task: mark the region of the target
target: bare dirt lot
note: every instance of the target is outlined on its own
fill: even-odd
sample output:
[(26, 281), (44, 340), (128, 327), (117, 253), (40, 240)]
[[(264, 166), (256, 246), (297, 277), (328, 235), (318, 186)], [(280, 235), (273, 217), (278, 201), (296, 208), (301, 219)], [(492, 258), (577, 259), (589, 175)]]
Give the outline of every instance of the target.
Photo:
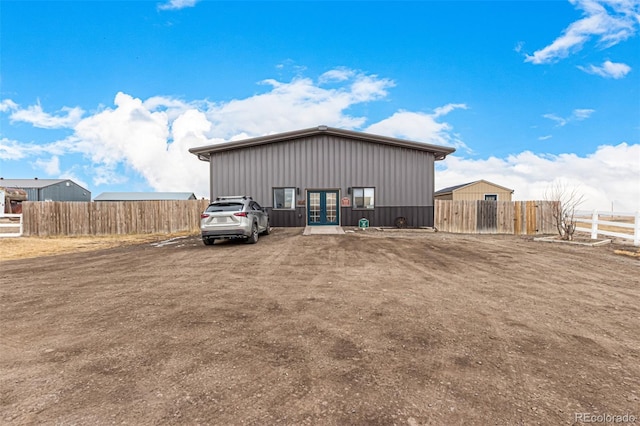
[(100, 250), (1, 262), (0, 422), (6, 424), (360, 424), (364, 425), (473, 424), (576, 424), (575, 413), (631, 415), (640, 423), (640, 259), (614, 254), (615, 246), (587, 247), (534, 242), (526, 238), (397, 232), (302, 237), (300, 229), (278, 229), (255, 244), (223, 243), (208, 248), (196, 237), (179, 238), (168, 244), (143, 243)]

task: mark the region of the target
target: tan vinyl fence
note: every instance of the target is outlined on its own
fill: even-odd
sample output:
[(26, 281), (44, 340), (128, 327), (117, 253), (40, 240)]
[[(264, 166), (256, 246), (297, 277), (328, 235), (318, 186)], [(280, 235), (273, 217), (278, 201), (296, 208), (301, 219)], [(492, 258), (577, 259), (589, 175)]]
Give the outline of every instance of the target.
[(527, 235), (550, 234), (555, 234), (557, 230), (553, 222), (552, 211), (552, 203), (545, 201), (446, 201), (436, 200), (434, 210), (434, 225), (439, 231), (455, 233), (477, 233)]
[(62, 236), (125, 234), (169, 233), (185, 231), (199, 233), (200, 214), (208, 205), (208, 200), (161, 201), (74, 202), (23, 202), (23, 236)]

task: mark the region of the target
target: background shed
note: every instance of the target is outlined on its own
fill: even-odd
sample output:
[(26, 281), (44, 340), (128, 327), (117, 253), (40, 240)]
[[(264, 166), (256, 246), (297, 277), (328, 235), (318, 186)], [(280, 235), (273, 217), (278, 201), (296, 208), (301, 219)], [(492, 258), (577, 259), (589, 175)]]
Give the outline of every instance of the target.
[(197, 199), (194, 193), (190, 192), (105, 192), (95, 197), (94, 201), (143, 201), (186, 200), (195, 200)]
[(81, 186), (69, 179), (41, 179), (37, 178), (31, 179), (8, 179), (0, 178), (0, 186), (16, 188), (27, 191), (28, 201), (91, 201), (91, 192), (87, 189)]
[(438, 200), (471, 201), (475, 200), (492, 201), (512, 201), (513, 190), (485, 180), (479, 180), (472, 182), (466, 183), (445, 188), (439, 190), (434, 193), (434, 200)]

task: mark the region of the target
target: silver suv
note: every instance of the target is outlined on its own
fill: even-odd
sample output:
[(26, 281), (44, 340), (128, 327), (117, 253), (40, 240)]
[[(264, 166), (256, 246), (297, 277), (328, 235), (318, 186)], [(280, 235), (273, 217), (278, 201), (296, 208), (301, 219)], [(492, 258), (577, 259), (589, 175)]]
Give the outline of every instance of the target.
[(216, 239), (245, 239), (247, 243), (257, 243), (260, 232), (268, 235), (271, 231), (268, 214), (262, 207), (249, 196), (227, 196), (216, 198), (201, 215), (201, 228), (202, 238), (205, 245), (213, 245)]

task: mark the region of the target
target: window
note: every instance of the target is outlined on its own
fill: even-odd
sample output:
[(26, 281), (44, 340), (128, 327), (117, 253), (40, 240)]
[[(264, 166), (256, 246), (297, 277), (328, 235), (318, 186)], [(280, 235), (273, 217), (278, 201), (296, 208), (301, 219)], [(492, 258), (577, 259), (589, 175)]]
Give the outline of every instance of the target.
[(295, 209), (295, 198), (296, 188), (273, 188), (273, 209)]
[(486, 194), (485, 193), (484, 200), (489, 201), (497, 201), (498, 197), (497, 194)]
[(373, 188), (359, 187), (355, 187), (352, 189), (353, 193), (353, 209), (373, 209), (375, 204), (374, 201), (374, 195), (375, 189)]
[(223, 202), (216, 203), (210, 204), (206, 210), (206, 212), (213, 212), (234, 211), (241, 211), (243, 207), (243, 203)]

